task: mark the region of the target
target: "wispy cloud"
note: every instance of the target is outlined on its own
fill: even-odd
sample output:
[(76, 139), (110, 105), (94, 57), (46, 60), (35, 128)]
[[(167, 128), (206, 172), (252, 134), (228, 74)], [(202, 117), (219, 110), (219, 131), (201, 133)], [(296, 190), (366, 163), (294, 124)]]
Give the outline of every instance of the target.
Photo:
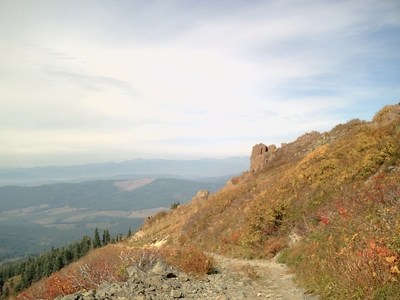
[(93, 91), (99, 92), (103, 91), (107, 88), (111, 87), (112, 88), (116, 88), (130, 96), (135, 96), (135, 90), (129, 82), (109, 77), (101, 76), (95, 76), (79, 74), (70, 72), (62, 71), (47, 71), (47, 74), (51, 76), (61, 77), (71, 81), (71, 83), (78, 85), (86, 89)]

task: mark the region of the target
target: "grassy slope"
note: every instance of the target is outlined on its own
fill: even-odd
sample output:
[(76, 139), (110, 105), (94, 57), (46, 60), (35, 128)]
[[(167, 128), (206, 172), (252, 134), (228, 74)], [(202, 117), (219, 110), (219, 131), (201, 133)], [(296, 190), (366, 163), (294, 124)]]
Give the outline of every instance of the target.
[(204, 250), (218, 252), (228, 256), (249, 257), (269, 257), (286, 247), (281, 256), (282, 260), (290, 265), (298, 275), (300, 283), (308, 289), (328, 299), (395, 299), (400, 293), (399, 283), (400, 277), (400, 187), (400, 105), (385, 107), (377, 113), (372, 122), (354, 120), (337, 126), (329, 132), (322, 134), (315, 133), (307, 134), (277, 151), (273, 159), (259, 172), (252, 174), (247, 172), (232, 180), (230, 184), (204, 201), (195, 201), (167, 213), (160, 213), (145, 222), (140, 233), (141, 237), (136, 243), (148, 243), (168, 236), (168, 243), (182, 245), (195, 244), (201, 246)]

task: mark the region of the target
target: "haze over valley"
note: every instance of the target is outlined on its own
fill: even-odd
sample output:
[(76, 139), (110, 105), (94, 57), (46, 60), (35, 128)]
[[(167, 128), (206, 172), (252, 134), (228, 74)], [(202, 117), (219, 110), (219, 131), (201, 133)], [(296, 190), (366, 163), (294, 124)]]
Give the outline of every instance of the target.
[[(177, 161), (169, 160), (146, 160), (140, 159), (119, 164), (113, 163), (82, 165), (66, 167), (17, 168), (1, 168), (0, 173), (3, 181), (0, 190), (0, 261), (30, 255), (36, 255), (53, 246), (61, 246), (79, 239), (86, 234), (92, 236), (96, 227), (101, 232), (107, 228), (114, 237), (122, 233), (125, 237), (129, 228), (134, 232), (143, 222), (144, 218), (151, 216), (162, 210), (168, 211), (173, 203), (183, 204), (189, 202), (199, 190), (217, 191), (230, 179), (248, 169), (249, 157), (238, 158)], [(44, 182), (54, 182), (51, 184), (38, 184)]]

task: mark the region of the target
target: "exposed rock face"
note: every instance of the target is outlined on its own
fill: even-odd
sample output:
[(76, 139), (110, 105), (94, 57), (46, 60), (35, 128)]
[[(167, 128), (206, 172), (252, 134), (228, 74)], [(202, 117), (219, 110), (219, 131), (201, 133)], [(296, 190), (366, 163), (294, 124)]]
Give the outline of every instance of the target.
[(277, 148), (275, 145), (271, 145), (267, 147), (265, 144), (260, 143), (254, 146), (253, 147), (251, 156), (250, 161), (250, 171), (253, 172), (257, 171), (263, 167), (269, 161), (274, 157), (274, 152), (276, 152)]
[(210, 192), (207, 190), (200, 190), (196, 195), (196, 196), (192, 198), (192, 201), (203, 201), (208, 199), (210, 195)]
[(265, 160), (268, 155), (267, 153), (268, 151), (268, 147), (264, 144), (261, 143), (254, 146), (253, 145), (252, 153), (250, 159), (250, 171), (252, 172), (257, 171)]

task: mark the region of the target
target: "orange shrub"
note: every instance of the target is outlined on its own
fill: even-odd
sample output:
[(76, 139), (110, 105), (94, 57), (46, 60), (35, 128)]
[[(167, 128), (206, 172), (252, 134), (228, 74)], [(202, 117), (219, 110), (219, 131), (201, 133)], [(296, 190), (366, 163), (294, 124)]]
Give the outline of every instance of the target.
[(179, 247), (164, 247), (162, 250), (162, 255), (165, 262), (169, 265), (174, 266), (178, 268), (182, 271), (194, 275), (204, 275), (210, 272), (215, 262), (214, 258), (208, 255), (203, 252), (198, 248), (194, 246), (190, 245), (191, 246)]
[(125, 280), (127, 275), (119, 271), (122, 263), (120, 256), (122, 248), (114, 245), (109, 246), (91, 251), (87, 255), (77, 262), (72, 264), (58, 272), (54, 273), (48, 278), (42, 280), (34, 284), (18, 296), (16, 298), (17, 300), (22, 299), (53, 299), (57, 296), (71, 294), (83, 289), (93, 289), (105, 282), (117, 282)]
[(277, 237), (272, 237), (267, 241), (265, 251), (267, 257), (271, 257), (275, 255), (287, 246), (287, 244), (283, 238)]
[(237, 184), (239, 182), (239, 178), (237, 175), (235, 178), (234, 176), (231, 180), (232, 184)]

